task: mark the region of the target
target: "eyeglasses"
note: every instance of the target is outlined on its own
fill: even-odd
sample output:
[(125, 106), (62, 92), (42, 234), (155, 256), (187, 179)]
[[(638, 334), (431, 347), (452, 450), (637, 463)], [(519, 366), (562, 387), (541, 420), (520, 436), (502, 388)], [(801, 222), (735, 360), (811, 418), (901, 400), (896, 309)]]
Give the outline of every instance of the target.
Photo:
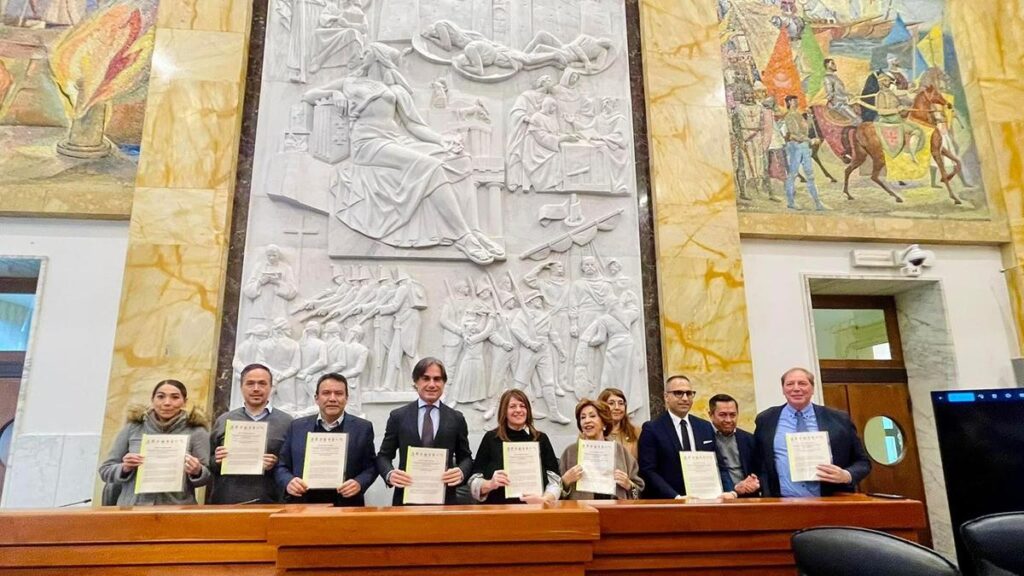
[(666, 392), (666, 394), (672, 395), (675, 399), (691, 398), (695, 397), (697, 393), (695, 390), (675, 390)]

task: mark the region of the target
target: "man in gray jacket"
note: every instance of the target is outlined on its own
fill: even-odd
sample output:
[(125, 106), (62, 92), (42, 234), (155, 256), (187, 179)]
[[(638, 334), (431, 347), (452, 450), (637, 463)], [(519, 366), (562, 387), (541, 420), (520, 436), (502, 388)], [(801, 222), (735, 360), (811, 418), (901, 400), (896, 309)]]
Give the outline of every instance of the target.
[[(287, 429), (292, 420), (292, 416), (283, 411), (275, 409), (269, 404), (273, 385), (271, 371), (263, 364), (250, 364), (241, 371), (241, 390), (244, 402), (243, 406), (223, 414), (217, 418), (211, 436), (211, 450), (214, 456), (211, 467), (214, 477), (213, 489), (209, 504), (275, 503), (283, 501), (283, 495), (277, 488), (272, 472), (277, 462)], [(263, 459), (263, 475), (223, 475), (221, 466), (228, 453), (224, 443), (227, 420), (247, 422), (268, 422), (267, 447)]]

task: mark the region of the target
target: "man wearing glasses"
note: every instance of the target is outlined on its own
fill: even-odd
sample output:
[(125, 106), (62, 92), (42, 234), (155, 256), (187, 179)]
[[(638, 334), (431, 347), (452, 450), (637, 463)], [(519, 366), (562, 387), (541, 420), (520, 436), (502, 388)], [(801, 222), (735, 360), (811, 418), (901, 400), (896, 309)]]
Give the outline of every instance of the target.
[(680, 498), (686, 495), (679, 451), (716, 451), (714, 428), (709, 422), (690, 414), (696, 392), (685, 375), (673, 375), (666, 381), (664, 399), (667, 412), (643, 425), (638, 444), (638, 454), (640, 473), (646, 484), (643, 497), (653, 499), (669, 499)]

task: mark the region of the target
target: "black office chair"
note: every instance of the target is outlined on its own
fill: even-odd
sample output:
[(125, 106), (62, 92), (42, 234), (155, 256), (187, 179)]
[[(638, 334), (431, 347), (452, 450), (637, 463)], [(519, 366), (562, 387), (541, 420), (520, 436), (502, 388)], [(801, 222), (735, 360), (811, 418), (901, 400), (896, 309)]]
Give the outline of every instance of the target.
[(936, 552), (917, 544), (879, 531), (860, 528), (844, 527), (821, 527), (802, 530), (792, 534), (791, 543), (799, 573), (804, 576), (960, 576), (958, 568)]
[(1024, 512), (1013, 512), (988, 515), (966, 522), (959, 528), (965, 544), (974, 562), (976, 576), (1024, 576)]

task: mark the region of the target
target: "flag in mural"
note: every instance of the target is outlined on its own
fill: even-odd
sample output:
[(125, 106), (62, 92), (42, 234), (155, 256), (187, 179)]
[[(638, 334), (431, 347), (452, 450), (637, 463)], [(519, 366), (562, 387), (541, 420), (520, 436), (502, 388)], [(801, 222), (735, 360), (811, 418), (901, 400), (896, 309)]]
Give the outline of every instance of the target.
[[(733, 0), (719, 4), (721, 47), (738, 204), (742, 211), (792, 213), (807, 209), (819, 214), (842, 213), (911, 218), (985, 219), (990, 217), (953, 39), (944, 20), (943, 0), (920, 0), (895, 6), (888, 2), (828, 0), (781, 0), (769, 3), (761, 0)], [(789, 111), (785, 105), (786, 96), (797, 96), (798, 108)]]

